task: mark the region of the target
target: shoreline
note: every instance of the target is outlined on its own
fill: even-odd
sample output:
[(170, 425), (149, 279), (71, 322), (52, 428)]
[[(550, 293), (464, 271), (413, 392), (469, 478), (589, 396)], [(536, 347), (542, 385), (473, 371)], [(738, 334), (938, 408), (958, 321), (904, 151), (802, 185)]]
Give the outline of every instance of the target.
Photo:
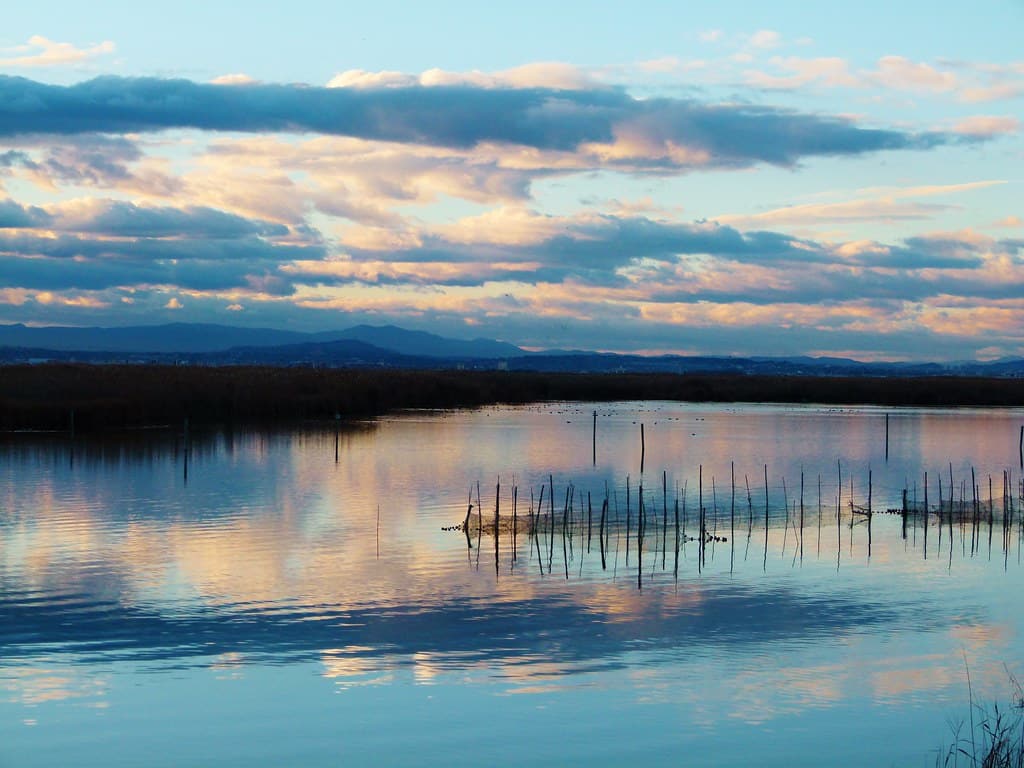
[(346, 368), (342, 369), (253, 366), (200, 367), (196, 366), (47, 364), (0, 367), (0, 432), (93, 432), (150, 429), (160, 424), (175, 428), (187, 419), (194, 425), (226, 424), (269, 424), (373, 417), (408, 409), (443, 409), (556, 401), (607, 402), (628, 400), (937, 407), (1024, 407), (1024, 380), (1007, 378), (939, 377), (854, 377), (754, 376), (731, 374), (612, 374)]

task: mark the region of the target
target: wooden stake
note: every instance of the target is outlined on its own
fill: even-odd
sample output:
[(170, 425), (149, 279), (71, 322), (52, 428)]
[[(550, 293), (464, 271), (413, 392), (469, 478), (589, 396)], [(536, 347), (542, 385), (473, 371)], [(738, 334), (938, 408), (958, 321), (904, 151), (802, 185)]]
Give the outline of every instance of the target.
[(663, 519), (662, 542), (662, 568), (665, 569), (666, 559), (667, 522), (667, 471), (663, 471)]
[(641, 442), (641, 456), (640, 471), (642, 476), (644, 469), (645, 447), (644, 425), (642, 422), (640, 426)]

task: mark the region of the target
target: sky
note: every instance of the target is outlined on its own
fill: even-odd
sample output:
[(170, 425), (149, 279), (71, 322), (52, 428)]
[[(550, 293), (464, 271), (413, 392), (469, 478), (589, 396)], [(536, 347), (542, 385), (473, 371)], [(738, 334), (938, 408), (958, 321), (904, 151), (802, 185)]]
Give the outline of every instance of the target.
[(829, 3), (520, 2), (509, 6), (475, 3), (185, 2), (162, 8), (135, 2), (14, 4), (0, 29), (0, 323), (97, 327), (195, 321), (324, 332), (361, 323), (394, 324), (460, 338), (493, 337), (529, 348), (719, 355), (835, 355), (867, 360), (987, 360), (1024, 354), (1024, 1)]

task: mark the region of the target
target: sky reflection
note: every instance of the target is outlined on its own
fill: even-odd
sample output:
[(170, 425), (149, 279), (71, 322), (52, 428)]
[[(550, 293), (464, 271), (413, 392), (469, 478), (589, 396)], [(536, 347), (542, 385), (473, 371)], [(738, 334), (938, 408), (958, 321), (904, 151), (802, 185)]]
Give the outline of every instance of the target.
[[(338, 434), (332, 428), (291, 433), (195, 434), (186, 480), (181, 439), (158, 437), (133, 443), (9, 441), (0, 447), (4, 477), (0, 531), (0, 707), (20, 723), (77, 720), (76, 707), (122, 710), (129, 686), (179, 678), (198, 692), (232, 684), (249, 697), (271, 669), (282, 669), (286, 687), (308, 697), (311, 677), (350, 698), (383, 688), (403, 717), (416, 710), (413, 689), (434, 688), (439, 696), (529, 699), (544, 707), (599, 691), (624, 695), (632, 707), (665, 706), (698, 731), (719, 734), (729, 721), (754, 726), (753, 740), (799, 712), (809, 728), (828, 710), (881, 711), (905, 718), (909, 706), (938, 733), (945, 721), (941, 708), (961, 701), (967, 659), (976, 691), (997, 696), (1020, 655), (1024, 621), (1013, 599), (1021, 556), (1019, 515), (1005, 540), (1002, 522), (927, 527), (911, 518), (905, 532), (899, 515), (875, 515), (871, 526), (842, 506), (836, 523), (836, 479), (823, 476), (819, 515), (817, 470), (844, 466), (843, 504), (848, 503), (848, 471), (860, 505), (869, 465), (880, 507), (925, 466), (1003, 475), (1005, 450), (991, 435), (1011, 432), (1016, 413), (900, 411), (888, 463), (878, 459), (878, 410), (836, 413), (827, 409), (616, 405), (600, 407), (598, 463), (588, 454), (593, 409), (569, 406), (410, 414)], [(514, 560), (511, 534), (470, 536), (440, 530), (463, 519), (469, 489), (490, 517), (500, 476), (503, 516), (511, 513), (511, 488), (517, 484), (520, 516), (553, 479), (556, 524), (562, 519), (568, 482), (574, 485), (569, 534), (518, 535)], [(707, 544), (703, 563), (698, 542), (683, 539), (676, 562), (673, 502), (685, 502), (687, 534), (697, 533), (698, 466), (711, 528), (727, 540)], [(583, 496), (589, 491), (596, 510), (610, 491), (604, 566), (595, 529), (588, 549)], [(648, 519), (641, 560), (637, 548), (637, 493), (642, 480)], [(645, 475), (639, 473), (638, 423), (646, 424)], [(800, 468), (806, 473), (804, 529), (798, 526)], [(769, 528), (764, 523), (765, 457), (769, 457)], [(730, 522), (732, 462), (737, 466), (736, 517)], [(626, 475), (632, 500), (626, 526)]]

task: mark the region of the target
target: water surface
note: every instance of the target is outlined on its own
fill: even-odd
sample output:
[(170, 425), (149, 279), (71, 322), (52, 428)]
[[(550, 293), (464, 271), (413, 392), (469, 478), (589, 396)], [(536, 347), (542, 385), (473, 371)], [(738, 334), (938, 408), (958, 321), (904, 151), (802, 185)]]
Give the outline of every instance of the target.
[[(888, 457), (884, 409), (622, 403), (553, 405), (407, 414), (334, 430), (333, 425), (263, 433), (146, 434), (116, 440), (8, 437), (0, 453), (0, 765), (57, 765), (501, 764), (796, 765), (931, 765), (937, 748), (951, 738), (947, 722), (968, 717), (967, 669), (978, 700), (1007, 699), (1023, 658), (1018, 435), (1024, 413), (999, 410), (889, 410)], [(469, 502), (493, 526), (496, 490), (505, 532), (442, 530), (463, 523)], [(958, 518), (883, 513), (924, 502), (926, 471), (930, 506), (952, 497)], [(544, 493), (545, 526), (532, 538), (520, 520)], [(699, 542), (701, 499), (710, 541)], [(514, 487), (520, 533), (510, 531)], [(608, 498), (603, 538), (598, 520)]]

